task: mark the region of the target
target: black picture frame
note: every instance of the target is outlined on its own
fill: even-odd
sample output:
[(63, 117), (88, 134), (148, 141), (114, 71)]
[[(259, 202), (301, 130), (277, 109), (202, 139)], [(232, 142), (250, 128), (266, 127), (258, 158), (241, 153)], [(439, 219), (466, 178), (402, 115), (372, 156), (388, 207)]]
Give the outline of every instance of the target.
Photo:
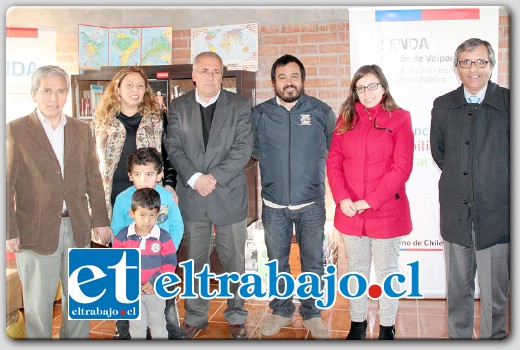
[(149, 78), (148, 80), (149, 84), (152, 89), (154, 96), (156, 96), (158, 90), (159, 91), (160, 91), (163, 98), (164, 105), (166, 106), (165, 111), (166, 115), (168, 110), (170, 97), (169, 94), (169, 80), (165, 79), (153, 79)]

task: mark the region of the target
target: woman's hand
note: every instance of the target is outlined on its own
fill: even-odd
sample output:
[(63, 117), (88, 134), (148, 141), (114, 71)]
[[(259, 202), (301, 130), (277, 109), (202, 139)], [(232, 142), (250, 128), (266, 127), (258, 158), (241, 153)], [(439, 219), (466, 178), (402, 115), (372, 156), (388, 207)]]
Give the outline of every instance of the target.
[(351, 199), (345, 199), (340, 202), (340, 208), (343, 213), (347, 216), (349, 217), (353, 217), (355, 215), (357, 210), (354, 204)]
[(353, 203), (354, 206), (357, 211), (358, 214), (361, 214), (365, 209), (369, 209), (370, 207), (370, 205), (364, 200), (359, 200)]

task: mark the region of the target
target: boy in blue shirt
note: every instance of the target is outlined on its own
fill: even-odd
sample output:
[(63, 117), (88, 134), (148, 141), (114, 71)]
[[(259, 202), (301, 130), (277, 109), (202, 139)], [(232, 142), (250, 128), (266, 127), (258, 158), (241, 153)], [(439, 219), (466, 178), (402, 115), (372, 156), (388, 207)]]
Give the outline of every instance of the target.
[(152, 188), (159, 192), (161, 199), (161, 207), (157, 224), (161, 228), (166, 230), (170, 235), (174, 243), (176, 250), (178, 250), (183, 234), (183, 222), (179, 208), (172, 198), (172, 193), (165, 189), (159, 184), (162, 180), (163, 176), (163, 164), (161, 156), (154, 148), (140, 148), (128, 156), (127, 163), (127, 169), (129, 178), (133, 185), (119, 194), (116, 199), (113, 209), (111, 226), (112, 230), (115, 235), (122, 229), (131, 224), (133, 220), (130, 215), (131, 201), (132, 196), (136, 189), (147, 188)]
[[(172, 193), (165, 189), (159, 185), (163, 176), (163, 164), (162, 157), (156, 149), (152, 148), (140, 148), (128, 156), (127, 163), (127, 170), (129, 178), (133, 185), (119, 194), (116, 198), (112, 213), (111, 229), (116, 236), (123, 228), (128, 226), (134, 221), (131, 216), (131, 210), (132, 196), (136, 190), (144, 188), (153, 188), (159, 193), (161, 201), (161, 206), (156, 224), (161, 228), (167, 231), (171, 237), (177, 252), (183, 235), (184, 226), (179, 207), (172, 198)], [(175, 298), (167, 299), (165, 312), (169, 339), (177, 339), (182, 338), (182, 330), (180, 326), (177, 308)], [(119, 339), (129, 339), (128, 326), (128, 321), (121, 320), (116, 322), (116, 326), (119, 334)]]

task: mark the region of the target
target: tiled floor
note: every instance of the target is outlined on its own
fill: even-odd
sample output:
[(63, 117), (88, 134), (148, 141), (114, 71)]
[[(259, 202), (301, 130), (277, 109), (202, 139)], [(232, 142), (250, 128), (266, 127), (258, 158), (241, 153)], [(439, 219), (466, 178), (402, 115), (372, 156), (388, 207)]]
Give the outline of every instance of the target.
[[(401, 299), (396, 320), (396, 339), (411, 339), (415, 340), (440, 339), (448, 339), (446, 326), (447, 312), (445, 300), (429, 300)], [(309, 331), (304, 327), (303, 322), (297, 311), (294, 315), (293, 321), (274, 336), (267, 337), (260, 335), (259, 324), (271, 314), (267, 301), (248, 300), (245, 305), (249, 312), (246, 326), (250, 340), (267, 339), (312, 339)], [(337, 300), (332, 308), (322, 311), (322, 318), (329, 331), (330, 339), (340, 340), (346, 337), (350, 328), (349, 301), (338, 294)], [(226, 307), (226, 302), (222, 299), (210, 300), (209, 323), (208, 327), (198, 332), (194, 339), (204, 340), (217, 339), (231, 339), (227, 322), (223, 319), (223, 313)], [(115, 321), (92, 321), (90, 339), (112, 339), (115, 331)], [(378, 306), (377, 301), (371, 300), (369, 304), (367, 339), (378, 339), (379, 326), (377, 312)], [(58, 337), (61, 320), (61, 302), (57, 301), (54, 309), (53, 334)], [(338, 263), (338, 274), (346, 273), (346, 259), (344, 255), (344, 248), (340, 239)], [(477, 299), (475, 306), (474, 338), (479, 339), (479, 302)], [(179, 300), (178, 305), (181, 322), (184, 316), (184, 303)], [(291, 260), (291, 270), (298, 269), (299, 262)]]
[[(396, 339), (448, 339), (446, 327), (446, 305), (444, 300), (401, 300), (396, 322)], [(249, 314), (246, 326), (248, 330), (249, 339), (312, 339), (310, 334), (304, 326), (301, 318), (297, 312), (293, 317), (293, 322), (286, 326), (275, 336), (265, 337), (260, 334), (259, 325), (271, 312), (266, 301), (249, 301), (245, 304)], [(330, 339), (343, 339), (347, 336), (350, 326), (349, 309), (349, 301), (340, 297), (336, 303), (331, 309), (322, 311), (322, 318), (329, 330)], [(223, 319), (223, 312), (227, 306), (224, 300), (215, 300), (210, 302), (209, 321), (208, 327), (200, 331), (194, 339), (231, 339), (227, 322)], [(112, 339), (115, 329), (115, 321), (91, 321), (91, 339)], [(370, 301), (368, 319), (367, 339), (377, 339), (379, 330), (376, 301)], [(57, 337), (61, 320), (61, 304), (59, 300), (55, 305), (53, 327), (53, 334)], [(474, 337), (478, 339), (479, 316), (475, 316), (475, 324)], [(181, 324), (184, 313), (183, 302), (179, 302), (179, 309)], [(475, 301), (475, 314), (478, 314), (479, 301)]]

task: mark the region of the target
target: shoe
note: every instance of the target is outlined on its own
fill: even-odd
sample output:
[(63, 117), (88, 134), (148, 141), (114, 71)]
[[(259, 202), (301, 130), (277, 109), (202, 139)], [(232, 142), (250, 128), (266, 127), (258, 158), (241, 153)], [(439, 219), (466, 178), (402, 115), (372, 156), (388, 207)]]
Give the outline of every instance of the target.
[(303, 321), (305, 327), (310, 331), (313, 338), (316, 339), (329, 339), (329, 336), (328, 331), (326, 327), (321, 318), (322, 317), (315, 317)]
[(346, 336), (346, 340), (362, 340), (366, 338), (367, 321), (365, 320), (362, 322), (357, 322), (351, 321), (351, 324), (349, 333), (347, 337)]
[(197, 333), (198, 331), (207, 327), (208, 325), (208, 323), (202, 324), (204, 325), (194, 326), (184, 323), (182, 327), (183, 327), (184, 331), (184, 339), (187, 340), (193, 339), (193, 338)]
[(389, 326), (384, 326), (380, 325), (380, 329), (378, 339), (381, 340), (394, 340), (395, 332), (395, 325)]
[(234, 339), (246, 339), (247, 337), (247, 328), (246, 330), (245, 324), (232, 324), (234, 325), (230, 325), (230, 330), (231, 334)]
[(277, 315), (272, 315), (268, 318), (261, 324), (260, 329), (261, 334), (266, 336), (270, 336), (278, 333), (282, 327), (283, 327), (287, 325), (292, 322), (292, 317), (290, 318)]
[(120, 336), (117, 332), (112, 338), (114, 340), (130, 340), (131, 338), (130, 336), (126, 337), (124, 337)]
[(129, 331), (129, 325), (128, 320), (119, 320), (117, 321), (116, 322), (116, 329), (115, 334), (112, 339), (117, 340), (130, 340), (131, 338)]
[(184, 328), (181, 326), (177, 326), (169, 324), (167, 324), (166, 327), (168, 334), (168, 340), (183, 340), (184, 338)]

